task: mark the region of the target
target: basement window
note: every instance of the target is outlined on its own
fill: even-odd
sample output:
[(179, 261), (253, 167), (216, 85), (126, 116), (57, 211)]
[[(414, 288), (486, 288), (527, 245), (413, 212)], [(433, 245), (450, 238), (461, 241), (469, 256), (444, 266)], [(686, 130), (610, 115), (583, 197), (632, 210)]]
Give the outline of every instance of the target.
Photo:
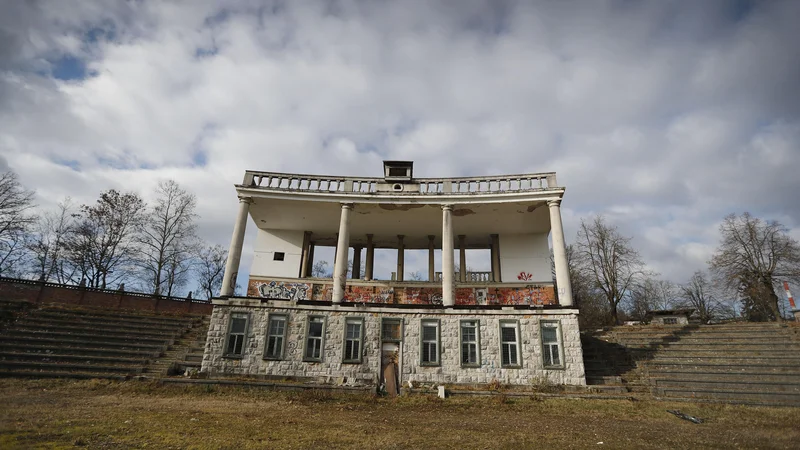
[(424, 366), (436, 366), (440, 365), (440, 324), (439, 320), (422, 320), (420, 325), (421, 333), (420, 337), (421, 355), (420, 364)]
[(460, 326), (461, 367), (480, 367), (479, 342), (479, 322), (476, 320), (461, 320)]
[(519, 342), (518, 321), (501, 321), (500, 324), (501, 348), (501, 366), (504, 368), (518, 368), (521, 366), (520, 361)]
[(268, 324), (266, 345), (264, 358), (267, 359), (279, 360), (283, 358), (284, 352), (287, 328), (287, 316), (283, 315), (270, 315)]
[(274, 252), (274, 255), (273, 260), (276, 261), (284, 261), (285, 255), (285, 253), (283, 252)]
[(345, 323), (345, 333), (344, 348), (343, 363), (361, 363), (363, 336), (363, 318), (348, 318)]
[(543, 352), (543, 366), (546, 368), (563, 368), (562, 341), (560, 326), (559, 322), (541, 321), (541, 332)]
[(325, 321), (323, 316), (309, 316), (307, 324), (306, 342), (306, 346), (304, 354), (304, 361), (315, 362), (321, 362), (323, 358), (322, 351), (324, 344), (324, 329)]
[(249, 318), (249, 314), (245, 313), (232, 313), (229, 322), (229, 329), (227, 337), (226, 350), (224, 356), (240, 358), (244, 353), (246, 337), (246, 333), (248, 326)]

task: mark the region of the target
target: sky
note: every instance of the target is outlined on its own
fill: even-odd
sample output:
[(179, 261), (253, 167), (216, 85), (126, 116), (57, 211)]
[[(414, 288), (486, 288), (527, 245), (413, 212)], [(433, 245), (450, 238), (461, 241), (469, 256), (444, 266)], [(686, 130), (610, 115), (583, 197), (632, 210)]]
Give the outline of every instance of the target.
[[(0, 0), (0, 169), (15, 170), (24, 185), (35, 190), (38, 207), (48, 210), (67, 195), (76, 203), (92, 203), (104, 189), (136, 191), (147, 200), (159, 179), (173, 179), (197, 195), (200, 237), (228, 248), (237, 205), (234, 186), (247, 170), (368, 176), (380, 176), (382, 159), (414, 160), (416, 177), (436, 177), (555, 171), (566, 190), (562, 211), (567, 242), (574, 242), (580, 220), (599, 213), (631, 239), (650, 269), (678, 283), (705, 266), (719, 241), (718, 226), (726, 214), (745, 212), (781, 222), (800, 240), (800, 1), (627, 1), (253, 1), (44, 1)], [(249, 270), (255, 228), (250, 223), (241, 272)], [(413, 257), (406, 264), (425, 273), (424, 258)], [(376, 260), (377, 268), (394, 265), (390, 254)]]

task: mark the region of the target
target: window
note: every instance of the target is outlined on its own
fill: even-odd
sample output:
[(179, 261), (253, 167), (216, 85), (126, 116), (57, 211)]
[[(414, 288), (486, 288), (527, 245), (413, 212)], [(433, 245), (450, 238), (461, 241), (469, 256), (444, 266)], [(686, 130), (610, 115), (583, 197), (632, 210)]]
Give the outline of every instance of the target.
[(363, 319), (359, 318), (347, 318), (345, 324), (345, 333), (344, 348), (343, 363), (361, 363), (361, 359), (363, 336)]
[(320, 316), (308, 316), (306, 346), (304, 354), (304, 361), (322, 361), (322, 352), (324, 341), (324, 318)]
[(284, 261), (285, 255), (285, 253), (283, 252), (274, 252), (273, 260), (276, 261)]
[(399, 342), (402, 340), (401, 327), (401, 319), (383, 319), (382, 322), (381, 332), (381, 337), (383, 342)]
[(241, 357), (244, 354), (246, 335), (249, 317), (248, 313), (231, 313), (229, 325), (229, 330), (227, 338), (227, 342), (225, 356)]
[(403, 167), (390, 167), (388, 171), (389, 173), (389, 177), (406, 177), (408, 176), (408, 172), (407, 168)]
[(541, 331), (543, 350), (543, 363), (544, 367), (563, 367), (563, 359), (561, 353), (561, 334), (558, 322), (541, 322)]
[(663, 320), (663, 324), (668, 325), (675, 325), (678, 323), (678, 319), (673, 317), (674, 318), (664, 318)]
[(421, 320), (421, 353), (420, 364), (424, 366), (438, 366), (440, 363), (440, 324), (438, 320)]
[(501, 367), (520, 367), (520, 362), (518, 332), (518, 323), (515, 321), (501, 321), (500, 324), (501, 346)]
[(480, 367), (479, 344), (479, 333), (478, 328), (479, 322), (476, 320), (462, 320), (460, 323), (461, 359), (461, 367)]
[(267, 330), (267, 337), (264, 358), (267, 359), (282, 359), (284, 351), (287, 327), (287, 317), (283, 315), (270, 315)]

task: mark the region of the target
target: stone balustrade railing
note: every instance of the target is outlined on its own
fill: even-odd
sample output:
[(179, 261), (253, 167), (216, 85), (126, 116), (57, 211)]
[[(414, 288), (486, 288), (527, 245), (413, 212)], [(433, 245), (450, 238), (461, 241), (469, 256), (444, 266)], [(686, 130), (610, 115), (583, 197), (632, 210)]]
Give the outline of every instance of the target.
[[(492, 282), (492, 272), (466, 272), (466, 282)], [(442, 272), (435, 272), (435, 281), (440, 282), (442, 281)], [(459, 280), (460, 275), (457, 271), (454, 275), (454, 280)]]
[[(521, 192), (554, 189), (558, 188), (554, 172), (543, 173), (494, 176), (454, 178), (414, 178), (411, 183), (419, 186), (419, 191), (414, 191), (414, 195), (473, 194), (492, 194)], [(393, 183), (380, 178), (324, 176), (252, 171), (247, 171), (243, 183), (243, 187), (258, 188), (269, 190), (333, 193), (361, 195), (378, 192), (378, 186)], [(403, 194), (404, 192), (389, 192), (393, 194)]]

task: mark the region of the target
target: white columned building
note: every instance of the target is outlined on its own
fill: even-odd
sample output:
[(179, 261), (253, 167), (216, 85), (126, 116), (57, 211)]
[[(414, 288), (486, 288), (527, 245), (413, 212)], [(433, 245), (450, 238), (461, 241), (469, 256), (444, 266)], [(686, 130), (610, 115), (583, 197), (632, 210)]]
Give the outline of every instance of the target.
[[(557, 384), (585, 384), (577, 318), (578, 312), (573, 305), (560, 210), (564, 187), (557, 185), (555, 173), (544, 173), (454, 178), (414, 178), (412, 161), (386, 161), (382, 178), (307, 175), (248, 171), (236, 190), (240, 200), (220, 297), (216, 300), (202, 370), (210, 376), (304, 377), (321, 383), (337, 377), (396, 389), (409, 381), (423, 383), (481, 383), (495, 380), (510, 384), (528, 384), (533, 380), (546, 378)], [(248, 218), (252, 220), (258, 232), (245, 296), (233, 296)], [(407, 275), (405, 250), (427, 250), (427, 280), (410, 280)], [(332, 278), (311, 276), (317, 247), (335, 248)], [(375, 249), (397, 250), (396, 269), (391, 277), (375, 271)], [(470, 270), (469, 250), (487, 250), (489, 272)], [(552, 277), (548, 237), (552, 240), (556, 277)], [(435, 252), (441, 252), (441, 265), (436, 267)]]

